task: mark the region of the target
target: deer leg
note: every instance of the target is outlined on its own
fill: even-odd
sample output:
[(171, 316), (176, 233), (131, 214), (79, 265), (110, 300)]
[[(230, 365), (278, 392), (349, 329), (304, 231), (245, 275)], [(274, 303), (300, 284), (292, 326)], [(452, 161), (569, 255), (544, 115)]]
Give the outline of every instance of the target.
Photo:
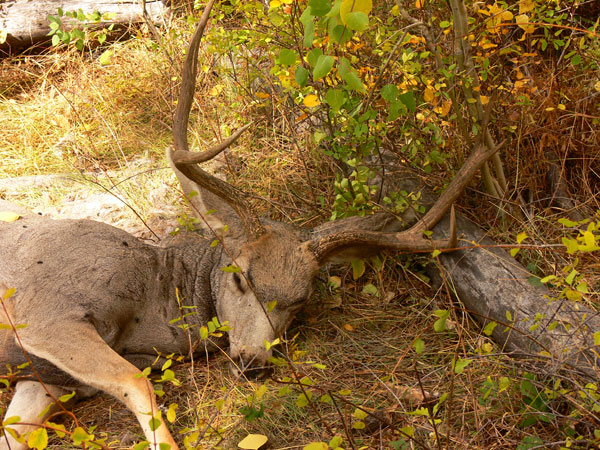
[[(15, 431), (21, 436), (38, 428), (45, 420), (50, 415), (58, 410), (58, 407), (53, 400), (69, 392), (67, 390), (53, 385), (43, 385), (36, 381), (20, 381), (16, 384), (15, 393), (9, 406), (6, 411), (5, 418), (18, 416), (20, 424), (11, 425), (7, 427)], [(4, 437), (0, 438), (0, 450), (20, 450), (28, 448), (26, 441), (22, 443), (18, 442), (10, 433), (6, 432)]]
[(141, 376), (141, 371), (113, 350), (100, 336), (92, 325), (86, 322), (70, 322), (68, 323), (54, 323), (50, 330), (49, 327), (32, 323), (19, 334), (25, 350), (49, 361), (62, 370), (85, 384), (109, 393), (121, 401), (135, 414), (152, 449), (156, 450), (161, 442), (170, 445), (171, 450), (178, 448), (163, 420), (158, 427), (151, 425), (152, 418), (158, 418), (159, 413), (152, 385), (147, 379)]

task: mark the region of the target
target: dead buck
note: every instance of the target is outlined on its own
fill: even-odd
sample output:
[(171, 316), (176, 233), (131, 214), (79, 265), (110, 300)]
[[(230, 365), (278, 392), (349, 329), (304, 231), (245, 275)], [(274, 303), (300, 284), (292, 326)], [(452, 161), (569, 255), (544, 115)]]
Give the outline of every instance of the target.
[[(200, 345), (199, 327), (216, 315), (221, 322), (229, 321), (229, 352), (234, 369), (255, 376), (263, 371), (271, 352), (264, 347), (282, 333), (309, 296), (317, 270), (332, 259), (385, 249), (413, 252), (456, 247), (455, 232), (447, 242), (425, 239), (422, 232), (435, 225), (461, 193), (469, 180), (493, 151), (476, 150), (432, 209), (412, 229), (397, 233), (362, 232), (361, 226), (322, 228), (308, 231), (280, 222), (258, 219), (235, 187), (202, 171), (196, 164), (214, 157), (236, 139), (243, 130), (218, 147), (199, 154), (188, 151), (187, 126), (195, 87), (199, 44), (213, 4), (209, 2), (193, 37), (183, 70), (182, 85), (173, 129), (175, 150), (168, 155), (185, 193), (199, 192), (191, 201), (202, 213), (208, 205), (220, 204), (218, 214), (209, 216), (213, 228), (227, 223), (233, 233), (220, 245), (212, 247), (209, 241), (159, 247), (145, 244), (123, 231), (105, 224), (87, 220), (54, 220), (36, 215), (26, 215), (12, 223), (0, 222), (0, 297), (5, 296), (0, 309), (0, 322), (6, 325), (0, 329), (0, 367), (13, 369), (29, 361), (31, 365), (15, 373), (16, 390), (5, 416), (19, 416), (21, 424), (12, 426), (20, 435), (33, 429), (47, 417), (56, 398), (75, 389), (81, 392), (86, 386), (105, 391), (122, 401), (137, 417), (147, 440), (157, 449), (158, 443), (176, 444), (164, 423), (153, 431), (149, 420), (159, 412), (151, 383), (139, 375), (140, 370), (152, 364), (158, 354), (212, 351), (216, 347), (204, 339)], [(178, 299), (196, 309), (187, 319), (192, 335), (170, 321), (181, 316)], [(0, 443), (1, 450), (27, 448), (6, 432)], [(220, 270), (230, 264), (241, 269), (238, 273)], [(267, 314), (266, 304), (275, 301), (276, 307)], [(16, 290), (13, 296), (5, 295), (10, 287)], [(27, 324), (16, 331), (10, 328), (20, 324)]]

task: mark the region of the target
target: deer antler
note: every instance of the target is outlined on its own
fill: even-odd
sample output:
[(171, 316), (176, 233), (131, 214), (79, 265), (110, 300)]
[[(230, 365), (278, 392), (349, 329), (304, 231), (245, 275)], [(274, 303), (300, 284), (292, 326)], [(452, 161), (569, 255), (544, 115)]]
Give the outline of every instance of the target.
[[(312, 242), (309, 248), (321, 264), (332, 255), (350, 247), (362, 246), (371, 248), (388, 249), (413, 252), (422, 252), (437, 249), (441, 250), (456, 248), (457, 243), (455, 214), (453, 204), (462, 193), (473, 176), (481, 167), (504, 143), (500, 143), (497, 147), (489, 149), (478, 147), (466, 161), (448, 187), (424, 217), (416, 224), (406, 231), (395, 233), (387, 233), (364, 231), (344, 231), (329, 235)], [(423, 232), (434, 226), (443, 216), (451, 208), (450, 238), (442, 240), (428, 240), (423, 237)]]
[(190, 151), (187, 136), (187, 128), (196, 85), (199, 45), (207, 24), (214, 0), (210, 0), (207, 4), (192, 38), (182, 72), (182, 81), (178, 103), (175, 114), (173, 128), (175, 152), (168, 150), (168, 154), (176, 168), (188, 178), (225, 201), (232, 207), (240, 218), (248, 239), (254, 240), (263, 235), (266, 231), (259, 219), (251, 210), (248, 204), (242, 200), (242, 196), (238, 190), (229, 184), (209, 174), (195, 164), (212, 159), (236, 141), (239, 137), (252, 123), (248, 124), (239, 129), (229, 138), (220, 144), (204, 152), (199, 153)]

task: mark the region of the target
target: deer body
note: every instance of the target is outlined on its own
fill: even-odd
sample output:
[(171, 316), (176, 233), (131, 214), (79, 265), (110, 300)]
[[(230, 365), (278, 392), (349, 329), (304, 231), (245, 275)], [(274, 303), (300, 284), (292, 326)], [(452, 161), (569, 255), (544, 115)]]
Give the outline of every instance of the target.
[[(148, 367), (158, 354), (187, 353), (189, 349), (188, 338), (179, 323), (169, 323), (182, 315), (176, 299), (180, 297), (182, 305), (195, 307), (186, 320), (195, 324), (204, 324), (216, 315), (211, 278), (220, 275), (215, 269), (223, 251), (206, 243), (186, 244), (164, 248), (145, 244), (123, 231), (106, 224), (87, 220), (53, 220), (33, 215), (11, 223), (0, 222), (0, 284), (17, 289), (11, 300), (13, 311), (12, 324), (31, 324), (39, 317), (44, 318), (46, 325), (54, 326), (62, 321), (90, 323), (110, 347), (140, 368)], [(0, 356), (0, 368), (25, 362), (23, 353), (14, 340), (1, 351), (20, 354), (20, 362)], [(65, 378), (63, 374), (46, 373), (42, 381), (50, 383)], [(199, 338), (198, 327), (191, 327), (192, 340)], [(22, 339), (27, 342), (27, 327), (21, 331)], [(1, 330), (4, 335), (13, 333), (9, 330)], [(5, 338), (1, 342), (11, 342)]]

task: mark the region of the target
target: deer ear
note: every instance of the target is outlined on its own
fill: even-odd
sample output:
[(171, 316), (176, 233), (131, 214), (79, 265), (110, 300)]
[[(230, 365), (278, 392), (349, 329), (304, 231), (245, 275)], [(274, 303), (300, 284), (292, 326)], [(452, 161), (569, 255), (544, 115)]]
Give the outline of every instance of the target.
[(173, 150), (168, 147), (167, 154), (169, 164), (177, 177), (180, 185), (186, 198), (189, 202), (194, 216), (199, 219), (199, 226), (205, 231), (211, 233), (211, 229), (219, 235), (223, 235), (227, 226), (228, 234), (238, 235), (243, 233), (243, 228), (239, 217), (227, 202), (203, 188), (197, 183), (185, 176), (175, 165), (172, 159)]

